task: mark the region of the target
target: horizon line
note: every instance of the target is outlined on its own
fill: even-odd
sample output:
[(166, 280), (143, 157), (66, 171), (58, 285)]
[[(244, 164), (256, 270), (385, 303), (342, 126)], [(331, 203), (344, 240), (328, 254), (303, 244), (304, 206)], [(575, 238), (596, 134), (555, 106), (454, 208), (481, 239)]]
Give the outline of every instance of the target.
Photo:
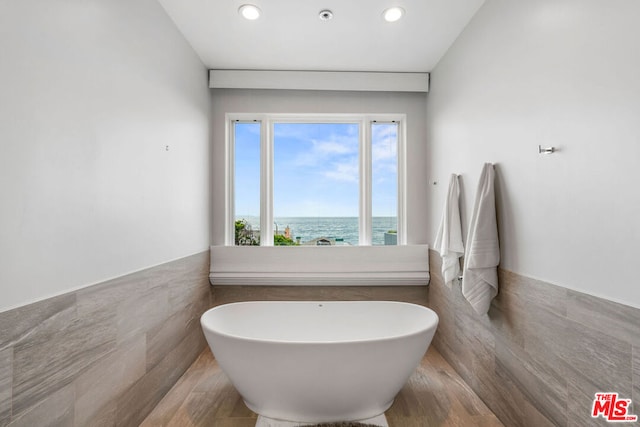
[[(359, 215), (347, 216), (311, 216), (301, 215), (299, 216), (274, 216), (274, 218), (359, 218)], [(397, 218), (397, 215), (372, 215), (372, 218), (380, 217), (393, 218)], [(248, 217), (253, 218), (259, 218), (261, 215), (236, 215), (236, 218)]]

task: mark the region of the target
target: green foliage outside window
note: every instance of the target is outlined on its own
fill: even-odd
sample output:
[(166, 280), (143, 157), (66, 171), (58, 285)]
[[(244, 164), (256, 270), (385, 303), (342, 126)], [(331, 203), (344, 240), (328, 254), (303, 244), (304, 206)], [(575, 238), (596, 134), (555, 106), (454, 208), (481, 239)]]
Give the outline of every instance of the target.
[(283, 235), (277, 234), (278, 235), (274, 235), (274, 245), (277, 246), (294, 246), (299, 244), (295, 242), (291, 239)]
[(257, 236), (252, 229), (250, 224), (248, 224), (246, 220), (242, 219), (243, 220), (235, 220), (235, 245), (240, 246), (260, 246), (260, 239), (258, 234)]

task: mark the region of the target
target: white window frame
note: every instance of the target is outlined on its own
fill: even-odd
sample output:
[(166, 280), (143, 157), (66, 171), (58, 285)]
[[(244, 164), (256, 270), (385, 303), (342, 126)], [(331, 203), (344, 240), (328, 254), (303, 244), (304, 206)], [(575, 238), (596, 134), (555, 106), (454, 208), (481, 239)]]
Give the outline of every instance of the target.
[(358, 123), (359, 130), (359, 246), (372, 246), (372, 143), (371, 126), (375, 123), (398, 123), (397, 172), (397, 204), (397, 245), (407, 245), (406, 196), (407, 187), (406, 170), (406, 114), (284, 114), (262, 113), (226, 113), (225, 118), (226, 169), (225, 218), (225, 246), (235, 246), (235, 189), (234, 185), (235, 171), (235, 146), (234, 123), (239, 122), (259, 122), (261, 128), (260, 153), (260, 183), (261, 189), (260, 212), (260, 238), (261, 246), (273, 246), (273, 190), (274, 152), (273, 142), (274, 124), (282, 123)]

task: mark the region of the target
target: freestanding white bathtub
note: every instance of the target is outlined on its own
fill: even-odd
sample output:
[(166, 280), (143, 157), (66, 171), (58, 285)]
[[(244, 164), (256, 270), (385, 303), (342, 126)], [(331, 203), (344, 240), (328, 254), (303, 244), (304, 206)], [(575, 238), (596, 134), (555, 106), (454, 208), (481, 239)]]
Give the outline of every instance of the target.
[(378, 416), (391, 406), (395, 397), (416, 368), (431, 342), (438, 323), (438, 315), (427, 307), (406, 303), (381, 301), (299, 302), (259, 302), (229, 303), (213, 308), (202, 314), (201, 323), (208, 343), (219, 365), (229, 377), (249, 408), (258, 414), (272, 419), (316, 423), (363, 420)]

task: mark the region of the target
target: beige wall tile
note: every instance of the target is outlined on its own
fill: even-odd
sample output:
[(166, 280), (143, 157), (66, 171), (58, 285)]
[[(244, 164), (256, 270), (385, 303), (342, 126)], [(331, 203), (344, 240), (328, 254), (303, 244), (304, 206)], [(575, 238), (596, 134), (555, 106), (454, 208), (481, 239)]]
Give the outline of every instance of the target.
[(205, 347), (204, 337), (201, 330), (193, 330), (153, 368), (117, 398), (116, 425), (121, 426), (138, 426), (184, 373)]
[[(0, 425), (32, 426), (39, 425), (114, 426), (121, 420), (134, 424), (152, 409), (144, 403), (157, 402), (202, 350), (205, 344), (198, 318), (210, 305), (210, 287), (207, 277), (209, 251), (26, 306), (0, 313)], [(161, 369), (147, 371), (149, 360), (167, 360)], [(149, 357), (148, 341), (152, 344), (153, 357)], [(170, 301), (177, 304), (175, 309), (170, 308)], [(182, 312), (184, 317), (171, 317)], [(124, 405), (125, 395), (130, 400)]]
[(567, 380), (556, 370), (542, 361), (538, 361), (516, 346), (509, 345), (508, 341), (497, 340), (495, 349), (496, 365), (496, 371), (499, 377), (507, 377), (522, 392), (526, 400), (546, 418), (558, 426), (566, 426), (567, 420)]
[(633, 345), (640, 346), (640, 309), (609, 301), (589, 295), (570, 290), (568, 290), (567, 313), (568, 318), (606, 335), (610, 335)]
[(13, 345), (25, 338), (37, 327), (43, 322), (68, 309), (75, 306), (76, 298), (75, 294), (66, 294), (38, 302), (0, 313), (0, 350)]
[(500, 291), (487, 316), (479, 316), (469, 309), (458, 287), (447, 288), (443, 285), (438, 266), (439, 255), (432, 251), (430, 255), (432, 280), (429, 289), (429, 305), (440, 315), (440, 323), (433, 344), (503, 422), (510, 426), (536, 426), (540, 425), (575, 426), (603, 425), (601, 420), (593, 420), (589, 415), (595, 391), (616, 391), (626, 396), (640, 397), (637, 384), (640, 370), (634, 345), (639, 339), (640, 310), (583, 294), (503, 270), (499, 270)]
[(0, 426), (4, 426), (10, 421), (12, 405), (12, 389), (13, 367), (13, 349), (10, 347), (0, 351)]
[(634, 345), (632, 351), (633, 352), (632, 365), (632, 384), (633, 382), (632, 396), (631, 398), (633, 402), (633, 414), (638, 416), (640, 419), (640, 347)]
[(48, 395), (27, 411), (14, 418), (8, 427), (73, 427), (75, 393), (73, 385), (68, 385)]
[(416, 304), (427, 305), (427, 289), (423, 286), (353, 286), (349, 287), (335, 286), (213, 286), (213, 306), (232, 302), (260, 300), (385, 300), (411, 302)]
[(95, 419), (104, 416), (103, 408), (108, 408), (113, 401), (123, 392), (146, 374), (146, 348), (145, 341), (139, 339), (127, 343), (116, 349), (78, 377), (75, 383), (76, 399), (75, 410), (75, 424), (79, 426), (95, 424)]
[(17, 416), (58, 390), (74, 381), (80, 372), (108, 353), (115, 345), (110, 329), (101, 322), (83, 322), (77, 317), (75, 306), (66, 309), (45, 320), (14, 346), (13, 389), (13, 417)]

